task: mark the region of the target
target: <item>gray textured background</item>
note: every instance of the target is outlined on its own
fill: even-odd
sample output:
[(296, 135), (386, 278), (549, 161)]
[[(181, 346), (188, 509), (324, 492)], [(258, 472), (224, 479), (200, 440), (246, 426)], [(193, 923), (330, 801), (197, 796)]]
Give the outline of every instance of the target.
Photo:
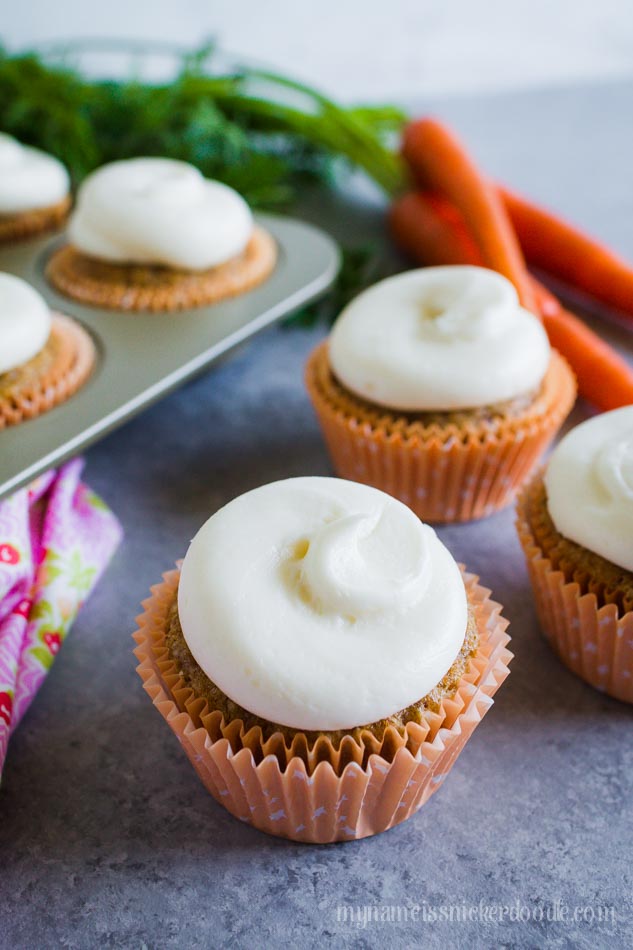
[[(88, 453), (87, 479), (119, 512), (127, 537), (105, 579), (84, 609), (37, 700), (12, 741), (0, 795), (0, 945), (4, 947), (268, 947), (290, 940), (293, 946), (584, 947), (631, 945), (633, 839), (631, 709), (592, 691), (564, 670), (539, 636), (511, 511), (479, 523), (440, 531), (453, 553), (479, 573), (507, 608), (516, 656), (510, 677), (440, 791), (415, 818), (382, 836), (352, 844), (313, 848), (270, 838), (234, 821), (206, 794), (171, 734), (149, 702), (134, 671), (130, 636), (140, 601), (212, 511), (238, 493), (275, 478), (330, 470), (301, 381), (303, 361), (323, 331), (274, 329), (213, 371), (138, 418)], [(630, 174), (632, 86), (608, 86), (443, 104), (441, 113), (456, 123), (490, 171), (575, 218), (633, 257), (633, 199)], [(518, 900), (528, 907), (606, 905), (615, 909), (615, 923), (559, 922), (371, 923), (364, 929), (337, 921), (337, 905), (508, 904)], [(312, 203), (340, 236), (370, 237), (381, 229), (378, 209), (356, 207), (338, 217), (335, 206)]]

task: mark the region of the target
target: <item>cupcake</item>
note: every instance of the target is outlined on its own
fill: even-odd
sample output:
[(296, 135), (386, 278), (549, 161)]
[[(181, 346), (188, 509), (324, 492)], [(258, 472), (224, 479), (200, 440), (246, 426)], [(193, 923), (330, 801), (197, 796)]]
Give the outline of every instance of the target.
[(62, 163), (52, 156), (38, 149), (23, 145), (11, 136), (0, 132), (0, 243), (18, 241), (60, 228), (64, 222), (70, 207), (70, 185), (68, 173)]
[(517, 528), (527, 562), (541, 627), (552, 647), (567, 667), (595, 688), (625, 702), (633, 703), (633, 405), (593, 417), (570, 431), (555, 448), (545, 472), (535, 476), (519, 497)]
[(517, 490), (559, 428), (574, 403), (576, 389), (573, 374), (561, 356), (551, 348), (539, 319), (520, 306), (514, 286), (500, 275), (484, 268), (455, 266), (414, 270), (382, 281), (362, 293), (342, 311), (329, 338), (312, 352), (306, 368), (306, 382), (337, 474), (383, 489), (408, 505), (422, 520), (434, 522), (467, 521), (485, 516), (509, 504)]
[(0, 272), (0, 429), (16, 424), (40, 414), (65, 400), (83, 384), (91, 373), (95, 359), (95, 348), (91, 338), (82, 327), (69, 317), (51, 313), (47, 303), (35, 289), (18, 277)]
[(194, 538), (180, 570), (172, 571), (153, 589), (135, 635), (140, 674), (152, 702), (174, 731), (206, 787), (233, 815), (263, 831), (297, 840), (323, 843), (364, 837), (387, 829), (413, 814), (441, 783), (508, 672), (506, 622), (476, 578), (463, 573), (431, 528), (421, 523), (405, 505), (370, 487), (337, 479), (308, 477), (275, 482), (236, 498), (210, 518)]
[(183, 162), (159, 158), (139, 158), (107, 164), (87, 177), (79, 189), (76, 206), (68, 224), (69, 243), (52, 254), (47, 266), (47, 277), (60, 292), (85, 304), (124, 311), (173, 311), (211, 304), (246, 291), (263, 281), (272, 271), (276, 258), (276, 244), (270, 235), (254, 223), (249, 207), (239, 194), (222, 183), (205, 179), (197, 168)]

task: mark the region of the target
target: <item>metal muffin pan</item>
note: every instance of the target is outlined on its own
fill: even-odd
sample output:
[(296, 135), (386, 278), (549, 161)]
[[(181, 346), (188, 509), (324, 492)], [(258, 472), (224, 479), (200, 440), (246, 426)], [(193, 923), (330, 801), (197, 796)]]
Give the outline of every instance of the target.
[(97, 348), (97, 361), (91, 377), (72, 398), (40, 416), (0, 431), (0, 498), (17, 490), (41, 473), (81, 451), (208, 366), (219, 357), (260, 330), (322, 295), (332, 285), (340, 265), (339, 247), (328, 235), (311, 225), (283, 216), (258, 215), (256, 220), (274, 236), (279, 249), (275, 270), (265, 282), (245, 294), (210, 306), (169, 313), (127, 313), (84, 306), (61, 295), (48, 282), (43, 272), (49, 256), (65, 239), (57, 235), (0, 249), (0, 269), (24, 278), (44, 295), (52, 309), (75, 318), (92, 336)]

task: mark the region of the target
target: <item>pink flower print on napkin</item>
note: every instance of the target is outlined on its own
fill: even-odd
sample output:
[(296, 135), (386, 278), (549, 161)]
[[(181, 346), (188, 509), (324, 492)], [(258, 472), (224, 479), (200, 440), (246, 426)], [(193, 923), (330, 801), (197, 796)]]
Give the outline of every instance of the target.
[(103, 502), (79, 480), (84, 461), (76, 458), (59, 469), (40, 477), (27, 488), (0, 502), (0, 774), (5, 759), (9, 738), (28, 708), (60, 649), (79, 608), (89, 595), (108, 563), (122, 536), (119, 522)]

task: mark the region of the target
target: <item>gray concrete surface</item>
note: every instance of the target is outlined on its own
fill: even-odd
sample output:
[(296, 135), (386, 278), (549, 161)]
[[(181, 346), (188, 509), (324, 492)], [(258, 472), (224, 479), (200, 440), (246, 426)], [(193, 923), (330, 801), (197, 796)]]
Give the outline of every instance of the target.
[[(632, 709), (593, 692), (561, 667), (539, 635), (510, 510), (477, 524), (440, 531), (455, 555), (477, 571), (507, 608), (516, 658), (495, 705), (466, 748), (445, 785), (417, 816), (387, 834), (358, 843), (313, 848), (267, 837), (233, 820), (206, 794), (170, 732), (151, 706), (135, 673), (130, 637), (139, 605), (149, 588), (183, 551), (198, 526), (223, 502), (256, 485), (288, 475), (329, 473), (328, 462), (301, 381), (303, 359), (324, 330), (274, 329), (203, 378), (151, 409), (88, 453), (87, 477), (119, 513), (126, 530), (125, 544), (76, 624), (40, 694), (11, 744), (0, 796), (0, 944), (1, 948), (95, 947), (394, 947), (616, 947), (632, 945)], [(492, 171), (584, 222), (633, 257), (633, 197), (630, 180), (632, 86), (605, 86), (554, 93), (446, 103), (442, 112), (463, 131)], [(357, 208), (340, 217), (335, 206), (318, 203), (320, 219), (338, 219), (338, 234), (371, 237), (381, 227), (377, 210)], [(343, 920), (339, 908), (409, 908), (419, 905), (417, 921)], [(473, 905), (480, 919), (430, 920), (439, 905), (454, 905), (454, 918)], [(523, 920), (493, 919), (497, 905), (509, 905), (515, 918), (518, 904)]]

